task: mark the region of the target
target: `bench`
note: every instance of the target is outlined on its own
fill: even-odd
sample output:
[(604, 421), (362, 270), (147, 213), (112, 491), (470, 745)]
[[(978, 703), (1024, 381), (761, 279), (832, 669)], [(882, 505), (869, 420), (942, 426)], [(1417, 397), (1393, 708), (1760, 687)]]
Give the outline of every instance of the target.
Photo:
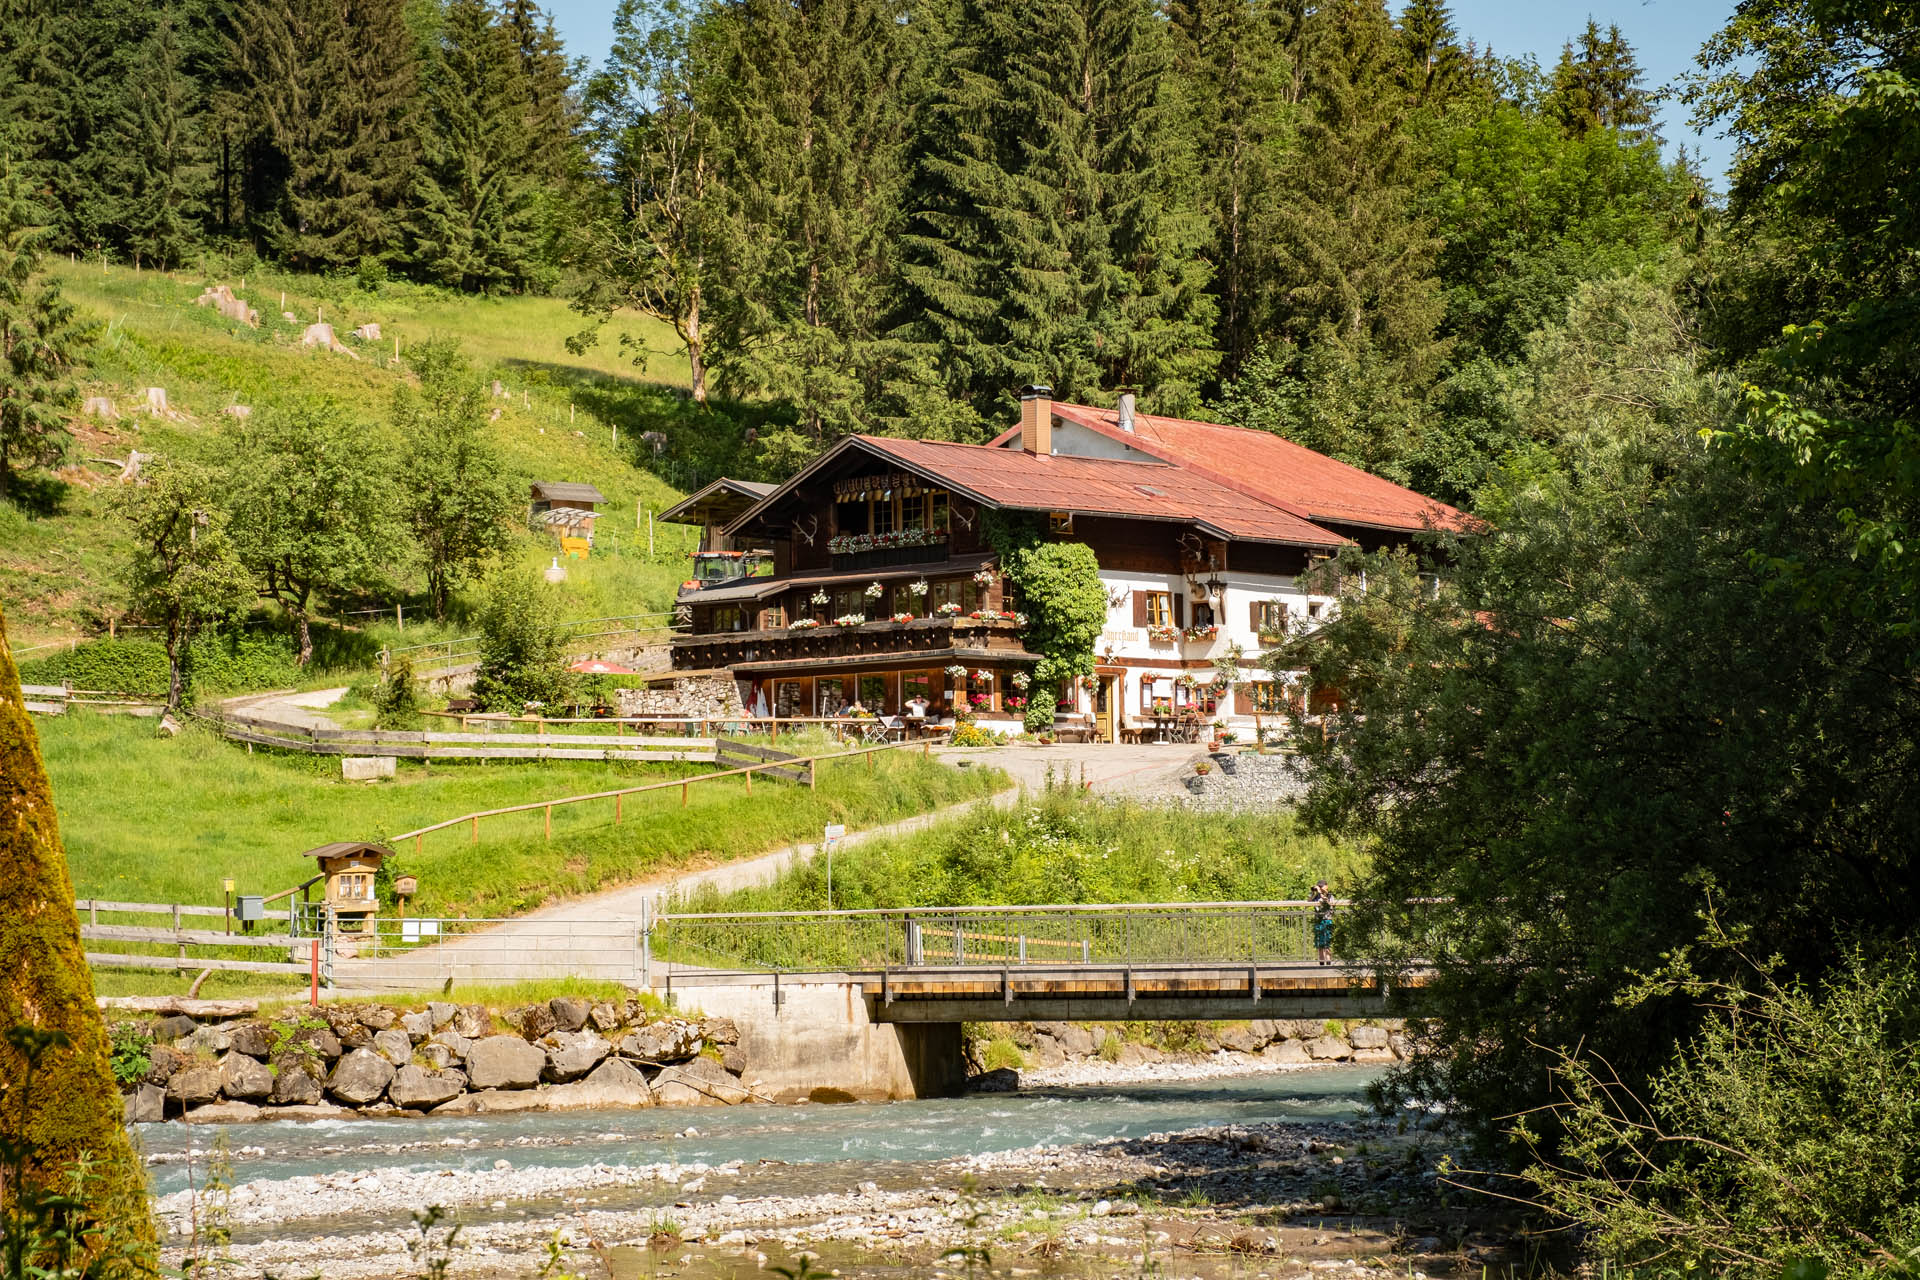
[(1094, 739), (1095, 730), (1090, 718), (1084, 713), (1059, 713), (1054, 717), (1053, 734), (1057, 741), (1063, 742), (1091, 743)]

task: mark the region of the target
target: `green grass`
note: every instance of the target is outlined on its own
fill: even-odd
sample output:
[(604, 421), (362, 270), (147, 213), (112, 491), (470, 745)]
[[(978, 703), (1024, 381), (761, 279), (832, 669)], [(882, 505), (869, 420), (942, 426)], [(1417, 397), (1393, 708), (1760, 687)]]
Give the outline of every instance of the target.
[[(976, 811), (911, 835), (862, 844), (836, 855), (833, 870), (834, 905), (847, 908), (959, 905), (1299, 899), (1322, 876), (1339, 886), (1362, 865), (1359, 852), (1306, 832), (1289, 816), (1217, 814), (1081, 798), (1071, 791), (1057, 790), (1032, 797), (1016, 811)], [(808, 863), (764, 888), (695, 897), (689, 909), (737, 911), (806, 909), (823, 901), (825, 866)]]
[[(141, 902), (218, 903), (222, 877), (233, 876), (241, 893), (278, 893), (313, 873), (302, 852), (330, 840), (383, 838), (464, 813), (708, 772), (708, 766), (540, 762), (413, 766), (403, 760), (398, 780), (375, 784), (341, 782), (338, 760), (247, 752), (195, 727), (170, 740), (157, 734), (151, 721), (77, 713), (37, 722), (77, 895)], [(664, 869), (723, 861), (818, 836), (824, 823), (843, 822), (857, 829), (992, 793), (1006, 783), (996, 771), (954, 769), (908, 751), (876, 754), (872, 774), (859, 758), (821, 766), (817, 791), (762, 778), (749, 796), (738, 778), (693, 786), (685, 810), (678, 790), (626, 798), (623, 824), (616, 828), (609, 800), (554, 810), (552, 843), (543, 840), (541, 812), (483, 822), (477, 847), (464, 826), (426, 838), (419, 853), (409, 841), (395, 861), (422, 880), (416, 912), (483, 917), (515, 914), (556, 898), (612, 887)]]
[[(70, 462), (167, 451), (215, 441), (229, 404), (262, 405), (287, 394), (329, 396), (374, 423), (388, 422), (392, 392), (406, 374), (391, 361), (393, 336), (406, 347), (436, 335), (455, 335), (478, 366), (512, 392), (493, 431), (507, 468), (521, 483), (538, 478), (590, 481), (608, 495), (593, 561), (571, 563), (562, 612), (571, 617), (622, 615), (669, 607), (698, 530), (655, 523), (652, 555), (635, 513), (664, 508), (682, 493), (664, 477), (679, 467), (682, 485), (702, 478), (737, 451), (740, 433), (731, 417), (702, 413), (682, 400), (686, 369), (665, 326), (638, 316), (619, 317), (599, 345), (579, 357), (566, 351), (563, 340), (581, 324), (560, 300), (537, 298), (478, 299), (397, 283), (368, 294), (347, 281), (276, 273), (250, 276), (241, 293), (261, 312), (262, 328), (250, 331), (191, 303), (211, 277), (99, 268), (97, 264), (57, 269), (70, 297), (103, 327), (85, 381), (85, 394), (114, 396), (124, 416), (114, 424), (79, 423)], [(108, 511), (109, 468), (70, 465), (56, 477), (31, 477), (22, 503), (0, 503), (0, 593), (17, 647), (97, 632), (126, 608), (116, 576), (128, 543)], [(367, 319), (381, 322), (384, 341), (356, 348), (360, 359), (300, 348), (298, 334), (320, 308), (341, 335)], [(131, 411), (148, 386), (164, 386), (178, 420), (159, 420)], [(513, 555), (524, 566), (545, 565), (555, 549), (544, 536), (525, 534)], [(620, 354), (617, 334), (632, 334), (654, 353), (642, 374)], [(363, 654), (392, 638), (393, 618), (345, 619), (369, 630)], [(647, 430), (661, 430), (673, 443), (663, 460), (640, 437)], [(281, 289), (297, 324), (279, 319)], [(432, 637), (409, 625), (404, 643)]]

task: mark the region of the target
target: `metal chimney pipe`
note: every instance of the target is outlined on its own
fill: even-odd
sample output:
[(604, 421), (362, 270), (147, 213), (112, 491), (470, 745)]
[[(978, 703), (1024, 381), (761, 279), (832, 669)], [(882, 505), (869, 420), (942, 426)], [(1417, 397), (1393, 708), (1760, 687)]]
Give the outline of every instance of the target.
[(1135, 404), (1135, 394), (1130, 391), (1123, 391), (1118, 397), (1118, 425), (1121, 430), (1130, 434), (1134, 432)]

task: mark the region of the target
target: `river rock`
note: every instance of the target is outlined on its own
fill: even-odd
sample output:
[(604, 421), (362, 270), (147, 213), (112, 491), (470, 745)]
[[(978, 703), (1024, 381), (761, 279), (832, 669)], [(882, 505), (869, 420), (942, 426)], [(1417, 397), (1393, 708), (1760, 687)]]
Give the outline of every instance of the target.
[(1411, 1056), (1410, 1042), (1405, 1034), (1399, 1031), (1393, 1031), (1389, 1033), (1389, 1049), (1396, 1059), (1405, 1060)]
[(413, 1060), (413, 1041), (406, 1031), (398, 1028), (390, 1028), (377, 1032), (373, 1039), (372, 1049), (396, 1067), (405, 1066)]
[(509, 1021), (529, 1039), (537, 1039), (552, 1032), (556, 1025), (552, 1010), (545, 1004), (523, 1006), (512, 1014)]
[(684, 1060), (694, 1055), (701, 1040), (697, 1027), (683, 1021), (671, 1020), (651, 1024), (638, 1028), (620, 1043), (619, 1050), (622, 1056), (649, 1063), (666, 1063)]
[(507, 1091), (490, 1090), (482, 1092), (465, 1094), (435, 1108), (433, 1115), (463, 1115), (542, 1111), (547, 1109), (547, 1093), (527, 1090)]
[(263, 1109), (263, 1117), (269, 1119), (313, 1120), (318, 1119), (341, 1119), (354, 1118), (360, 1114), (356, 1110), (325, 1103), (311, 1103), (268, 1107)]
[(249, 1101), (263, 1101), (271, 1095), (275, 1077), (266, 1065), (249, 1056), (235, 1052), (228, 1054), (221, 1064), (222, 1088), (226, 1098)]
[(1353, 1056), (1351, 1047), (1344, 1038), (1324, 1035), (1306, 1042), (1307, 1053), (1312, 1059), (1320, 1061), (1336, 1061), (1349, 1060)]
[(1091, 1032), (1073, 1023), (1065, 1022), (1035, 1023), (1035, 1032), (1047, 1035), (1057, 1042), (1061, 1051), (1068, 1056), (1081, 1057), (1092, 1053), (1094, 1048)]
[(1297, 1019), (1276, 1020), (1277, 1033), (1289, 1039), (1311, 1040), (1324, 1034), (1325, 1023), (1311, 1020)]
[(434, 1035), (429, 1044), (443, 1046), (458, 1060), (464, 1061), (471, 1048), (472, 1040), (451, 1030), (443, 1030)]
[(1273, 1020), (1263, 1019), (1255, 1019), (1246, 1024), (1249, 1032), (1257, 1041), (1256, 1048), (1262, 1047), (1277, 1038), (1281, 1038), (1277, 1025)]
[(585, 1026), (593, 1003), (581, 997), (560, 996), (552, 998), (547, 1005), (554, 1020), (554, 1026), (557, 1031), (578, 1032)]
[(1362, 1025), (1354, 1025), (1347, 1028), (1347, 1038), (1352, 1048), (1356, 1050), (1386, 1049), (1388, 1045), (1388, 1034), (1384, 1028)]
[(452, 1020), (452, 1031), (469, 1040), (478, 1039), (493, 1034), (493, 1022), (490, 1010), (485, 1005), (469, 1004), (458, 1007)]
[(447, 1045), (436, 1042), (430, 1042), (419, 1047), (417, 1055), (421, 1062), (430, 1069), (445, 1069), (455, 1065), (458, 1060), (452, 1050)]
[(395, 1075), (395, 1068), (389, 1061), (367, 1048), (357, 1048), (342, 1057), (328, 1078), (326, 1091), (342, 1102), (363, 1106), (380, 1098)]
[(221, 1070), (215, 1065), (190, 1065), (176, 1071), (169, 1078), (166, 1088), (168, 1098), (184, 1106), (192, 1106), (212, 1102), (218, 1099), (221, 1087)]
[(721, 1062), (724, 1069), (734, 1075), (744, 1077), (748, 1064), (748, 1059), (744, 1050), (735, 1043), (720, 1048)]
[(611, 1031), (621, 1024), (621, 1011), (611, 1002), (601, 1002), (592, 1006), (587, 1019), (594, 1029), (603, 1032)]
[(328, 1026), (302, 1026), (296, 1028), (290, 1038), (290, 1044), (311, 1046), (312, 1050), (323, 1060), (330, 1062), (340, 1057), (343, 1051), (342, 1041)]
[(1395, 1056), (1391, 1050), (1383, 1047), (1379, 1048), (1355, 1049), (1352, 1054), (1352, 1062), (1363, 1064), (1376, 1064), (1389, 1063), (1395, 1061)]
[(239, 1123), (255, 1121), (261, 1117), (261, 1108), (245, 1102), (225, 1101), (192, 1108), (184, 1114), (183, 1119), (189, 1123)]
[(449, 1070), (428, 1070), (409, 1064), (399, 1068), (388, 1088), (388, 1096), (398, 1107), (416, 1109), (432, 1108), (458, 1097), (465, 1089), (468, 1080), (461, 1072)]
[(968, 1081), (968, 1087), (973, 1091), (985, 1093), (1000, 1093), (1017, 1091), (1019, 1087), (1019, 1074), (1015, 1069), (1003, 1067), (982, 1073)]
[(148, 1083), (165, 1087), (174, 1073), (189, 1064), (191, 1060), (187, 1055), (167, 1044), (155, 1044), (149, 1048), (149, 1068), (144, 1079)]
[(270, 1101), (282, 1105), (312, 1105), (321, 1103), (323, 1070), (317, 1061), (296, 1053), (283, 1053), (273, 1060), (275, 1079)]
[(230, 1045), (233, 1052), (261, 1059), (267, 1058), (271, 1049), (271, 1034), (268, 1024), (258, 1021), (234, 1023), (229, 1027)]
[(1067, 1057), (1058, 1042), (1049, 1035), (1035, 1031), (1031, 1048), (1027, 1055), (1030, 1066), (1045, 1068), (1063, 1065)]
[(391, 1008), (376, 1005), (367, 1007), (362, 1010), (358, 1019), (364, 1026), (377, 1033), (392, 1028), (398, 1019), (397, 1013)]
[(198, 1055), (203, 1054), (217, 1055), (227, 1052), (231, 1046), (231, 1036), (222, 1026), (200, 1026), (180, 1043), (180, 1047), (190, 1054)]
[(1262, 1046), (1262, 1042), (1245, 1023), (1233, 1023), (1221, 1029), (1217, 1036), (1217, 1042), (1220, 1048), (1238, 1053), (1251, 1053), (1256, 1051)]
[(615, 1058), (600, 1063), (585, 1079), (557, 1086), (543, 1093), (550, 1109), (558, 1110), (602, 1107), (643, 1108), (655, 1105), (655, 1098), (644, 1075), (625, 1061)]
[(1296, 1039), (1282, 1039), (1271, 1043), (1262, 1050), (1260, 1055), (1263, 1060), (1283, 1064), (1305, 1064), (1312, 1060), (1305, 1043)]
[(539, 1047), (513, 1035), (495, 1035), (474, 1041), (466, 1056), (468, 1074), (475, 1090), (530, 1088), (538, 1082), (547, 1062), (547, 1054)]
[(156, 1043), (167, 1044), (190, 1035), (197, 1030), (199, 1025), (194, 1019), (181, 1015), (172, 1015), (155, 1019), (151, 1025), (151, 1034)]
[(428, 1004), (426, 1011), (430, 1019), (433, 1030), (437, 1031), (445, 1027), (452, 1022), (457, 1011), (455, 1006), (451, 1003), (435, 1001)]
[(165, 1117), (166, 1090), (156, 1085), (142, 1083), (126, 1096), (123, 1103), (123, 1117), (126, 1124), (159, 1122)]
[(576, 1080), (594, 1069), (611, 1051), (611, 1047), (604, 1038), (592, 1031), (557, 1031), (543, 1039), (542, 1044), (546, 1050), (547, 1064), (544, 1073), (547, 1079), (558, 1082)]
[(751, 1096), (736, 1077), (729, 1074), (720, 1063), (704, 1057), (696, 1057), (683, 1064), (666, 1068), (652, 1081), (656, 1102), (663, 1106), (733, 1105), (747, 1100)]
[(737, 1026), (731, 1018), (720, 1017), (707, 1019), (700, 1027), (701, 1036), (709, 1043), (720, 1046), (733, 1045), (738, 1043), (740, 1038)]
[(434, 1030), (430, 1014), (423, 1011), (403, 1015), (400, 1019), (400, 1027), (408, 1036), (411, 1043), (418, 1044), (428, 1039)]

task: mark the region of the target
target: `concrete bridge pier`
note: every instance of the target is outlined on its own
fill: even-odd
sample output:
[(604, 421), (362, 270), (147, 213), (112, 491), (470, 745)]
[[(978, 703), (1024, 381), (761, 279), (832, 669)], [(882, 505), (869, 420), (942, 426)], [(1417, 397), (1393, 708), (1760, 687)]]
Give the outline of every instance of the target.
[(874, 1021), (859, 981), (764, 981), (752, 984), (676, 980), (670, 987), (674, 1003), (683, 1010), (734, 1020), (749, 1064), (745, 1079), (761, 1094), (778, 1101), (879, 1101), (952, 1095), (961, 1091), (966, 1077), (960, 1022), (887, 1023)]

